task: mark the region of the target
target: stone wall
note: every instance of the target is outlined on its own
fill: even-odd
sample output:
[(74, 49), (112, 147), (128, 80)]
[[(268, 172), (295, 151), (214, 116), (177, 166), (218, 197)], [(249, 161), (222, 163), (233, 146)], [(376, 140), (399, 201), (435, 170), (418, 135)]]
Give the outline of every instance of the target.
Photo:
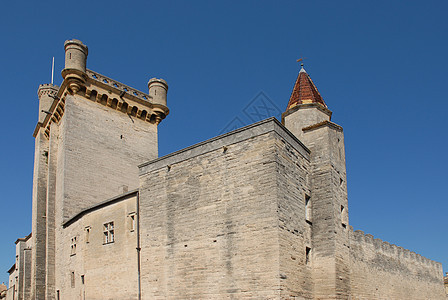
[(445, 294), (442, 279), (443, 276), (441, 264), (425, 258), (420, 255), (398, 246), (376, 239), (371, 234), (365, 234), (361, 231), (354, 231), (350, 226), (351, 291), (352, 299), (445, 299)]
[(15, 243), (16, 245), (16, 250), (15, 263), (9, 271), (9, 278), (8, 289), (6, 293), (6, 299), (22, 300), (30, 298), (30, 293), (31, 289), (30, 282), (32, 274), (31, 263), (31, 248), (33, 244), (33, 240), (31, 239), (31, 235), (24, 238), (17, 239)]
[[(60, 299), (137, 299), (138, 290), (137, 265), (137, 249), (136, 210), (137, 192), (131, 192), (112, 199), (96, 207), (90, 209), (66, 223), (61, 231), (62, 238), (57, 249), (59, 260), (56, 268), (57, 272), (56, 281), (56, 295), (59, 294)], [(111, 222), (114, 224), (114, 241), (106, 243), (104, 235), (104, 225)], [(130, 217), (134, 215), (134, 221)], [(71, 248), (76, 244), (75, 249)]]
[[(281, 184), (277, 178), (284, 170), (284, 159), (280, 153), (286, 149), (285, 143), (295, 143), (288, 146), (295, 155), (301, 156), (296, 162), (301, 165), (308, 151), (275, 121), (271, 119), (202, 143), (141, 166), (141, 215), (143, 299), (201, 299), (235, 297), (239, 299), (279, 299), (286, 288), (297, 293), (295, 272), (281, 260), (281, 248), (291, 242), (297, 267), (303, 259), (304, 222), (283, 219), (295, 217), (285, 212), (278, 215), (279, 206), (283, 211), (288, 209), (286, 202), (299, 201), (302, 191), (295, 191), (279, 204), (279, 190), (292, 178), (284, 177)], [(298, 240), (287, 241), (290, 231), (279, 237), (279, 226), (297, 233)], [(294, 207), (298, 214), (303, 213), (303, 203), (297, 203)], [(303, 283), (300, 277), (300, 287), (310, 282)], [(300, 180), (299, 175), (292, 180)]]
[(32, 234), (33, 232), (32, 261), (31, 294), (32, 298), (36, 297), (41, 299), (45, 297), (45, 285), (46, 245), (46, 199), (48, 171), (48, 156), (49, 154), (48, 141), (41, 130), (36, 137), (35, 142), (34, 164), (33, 181), (32, 208)]
[(66, 123), (64, 131), (61, 135), (64, 145), (63, 157), (65, 161), (63, 178), (59, 179), (64, 181), (63, 216), (64, 221), (73, 216), (80, 211), (113, 196), (117, 193), (120, 186), (127, 185), (131, 190), (138, 187), (138, 165), (148, 160), (157, 158), (157, 125), (142, 120), (112, 109), (98, 102), (94, 102), (78, 95), (74, 96), (66, 95), (64, 119)]
[(307, 249), (312, 249), (312, 242), (311, 237), (312, 227), (311, 222), (306, 222), (306, 213), (305, 200), (307, 196), (311, 195), (310, 185), (311, 185), (309, 172), (310, 168), (309, 157), (300, 153), (297, 149), (300, 146), (294, 143), (290, 144), (283, 139), (276, 139), (277, 186), (278, 204), (277, 210), (279, 225), (279, 247), (280, 299), (288, 299), (296, 297), (300, 299), (313, 299), (312, 272), (312, 262), (310, 251), (307, 259)]
[[(63, 117), (56, 123), (51, 123), (49, 138), (49, 147), (47, 215), (47, 257), (46, 261), (47, 289), (47, 298), (57, 298), (56, 289), (62, 294), (61, 286), (67, 286), (61, 281), (66, 279), (67, 248), (68, 238), (62, 224), (82, 211), (88, 208), (116, 195), (121, 187), (125, 186), (129, 189), (134, 189), (138, 187), (138, 164), (157, 157), (157, 125), (145, 121), (109, 108), (105, 103), (95, 102), (96, 98), (88, 99), (80, 95), (65, 95), (65, 109)], [(103, 280), (98, 277), (99, 283)], [(77, 259), (82, 259), (80, 254)]]
[(446, 273), (446, 276), (444, 278), (444, 282), (445, 292), (447, 296), (448, 299), (448, 273)]

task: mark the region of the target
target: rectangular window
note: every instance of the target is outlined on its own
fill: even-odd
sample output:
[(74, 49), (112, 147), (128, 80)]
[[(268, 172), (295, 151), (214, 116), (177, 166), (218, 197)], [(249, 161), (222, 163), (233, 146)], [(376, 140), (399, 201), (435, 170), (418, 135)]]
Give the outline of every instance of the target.
[(81, 275), (81, 284), (85, 285), (83, 284), (85, 284), (85, 279), (84, 275)]
[(312, 222), (312, 204), (310, 196), (305, 194), (305, 219), (310, 225)]
[(113, 243), (114, 241), (114, 222), (110, 222), (103, 225), (104, 239), (104, 244)]
[(71, 238), (71, 255), (75, 255), (76, 253), (76, 247), (77, 239), (78, 238), (75, 237)]
[(75, 286), (75, 273), (73, 270), (71, 273), (71, 287), (74, 288)]

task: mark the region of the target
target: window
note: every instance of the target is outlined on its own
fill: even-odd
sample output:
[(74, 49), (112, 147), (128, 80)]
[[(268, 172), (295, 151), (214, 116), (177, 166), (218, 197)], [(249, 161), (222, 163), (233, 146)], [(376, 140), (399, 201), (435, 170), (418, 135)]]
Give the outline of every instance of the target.
[(342, 204), (341, 206), (341, 219), (342, 227), (345, 228), (347, 227), (348, 220), (347, 219), (347, 214), (344, 206)]
[(305, 259), (306, 261), (307, 266), (310, 262), (311, 250), (311, 248), (307, 247), (306, 247), (306, 254), (305, 252), (306, 255)]
[(71, 287), (74, 288), (75, 286), (75, 273), (73, 270), (71, 273)]
[(309, 195), (305, 195), (305, 218), (306, 222), (310, 223), (311, 225), (312, 221), (312, 206), (311, 199)]
[(85, 228), (85, 243), (89, 243), (90, 235), (91, 228), (92, 227), (88, 226), (86, 227)]
[(134, 213), (130, 213), (129, 216), (129, 229), (132, 233), (135, 229), (136, 221), (136, 214)]
[(75, 255), (76, 253), (76, 247), (77, 239), (78, 238), (75, 237), (71, 238), (71, 255)]
[(114, 222), (110, 222), (103, 225), (104, 226), (103, 230), (104, 234), (104, 244), (113, 243), (114, 241)]
[(85, 282), (85, 276), (83, 275), (81, 275), (81, 284), (83, 284), (84, 286)]

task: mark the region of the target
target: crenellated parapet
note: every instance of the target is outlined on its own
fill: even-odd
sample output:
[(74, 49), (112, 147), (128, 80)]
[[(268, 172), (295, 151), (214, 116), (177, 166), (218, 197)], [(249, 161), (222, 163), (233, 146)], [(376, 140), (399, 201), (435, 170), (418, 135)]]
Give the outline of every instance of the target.
[(382, 254), (392, 259), (396, 259), (401, 262), (408, 261), (414, 262), (423, 265), (433, 268), (441, 268), (441, 264), (435, 261), (429, 259), (419, 254), (394, 244), (391, 244), (378, 238), (374, 238), (374, 236), (370, 234), (365, 234), (363, 231), (359, 230), (354, 231), (352, 226), (349, 226), (349, 232), (351, 248), (351, 252), (356, 251), (354, 246), (360, 246), (364, 248), (369, 248), (374, 251), (368, 254), (365, 250), (364, 256), (372, 256), (378, 254)]
[(53, 84), (40, 84), (38, 90), (38, 94), (39, 100), (43, 95), (47, 95), (51, 97), (52, 97), (56, 96), (58, 91), (59, 87)]

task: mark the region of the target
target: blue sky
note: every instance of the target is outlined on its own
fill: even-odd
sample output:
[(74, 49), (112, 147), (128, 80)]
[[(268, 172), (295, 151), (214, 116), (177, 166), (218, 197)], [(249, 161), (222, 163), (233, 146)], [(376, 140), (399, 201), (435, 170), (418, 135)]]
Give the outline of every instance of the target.
[(55, 56), (55, 83), (60, 84), (64, 55), (63, 44), (66, 39), (77, 38), (89, 46), (88, 68), (146, 92), (148, 78), (162, 77), (169, 83), (168, 102), (171, 112), (159, 128), (159, 152), (163, 155), (218, 135), (236, 118), (244, 125), (252, 121), (244, 112), (255, 103), (260, 92), (275, 107), (285, 110), (299, 67), (296, 59), (306, 56), (305, 67), (333, 114), (333, 121), (344, 127), (347, 160), (350, 224), (355, 228), (443, 263), (448, 272), (448, 241), (446, 231), (448, 204), (446, 191), (448, 160), (447, 156), (448, 136), (446, 128), (448, 49), (448, 1), (154, 1), (130, 1), (126, 4), (116, 1), (2, 1), (0, 5), (0, 30), (2, 39), (0, 83), (1, 87), (3, 131), (1, 153), (0, 282), (7, 281), (7, 271), (14, 262), (14, 241), (31, 231), (31, 201), (34, 141), (32, 134), (37, 121), (38, 108), (37, 89), (39, 84), (50, 82), (51, 58)]

